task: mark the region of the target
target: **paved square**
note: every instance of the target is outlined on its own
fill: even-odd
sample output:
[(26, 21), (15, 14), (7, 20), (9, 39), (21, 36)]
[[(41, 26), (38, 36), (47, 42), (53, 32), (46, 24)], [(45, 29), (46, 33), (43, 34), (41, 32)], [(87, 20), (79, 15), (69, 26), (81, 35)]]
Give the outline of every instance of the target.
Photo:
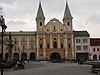
[(53, 63), (39, 62), (31, 62), (31, 64), (30, 62), (31, 66), (26, 68), (27, 69), (22, 70), (10, 71), (6, 71), (5, 70), (4, 75), (97, 75), (95, 74), (90, 72), (90, 67), (92, 66), (84, 65), (77, 65), (77, 63)]

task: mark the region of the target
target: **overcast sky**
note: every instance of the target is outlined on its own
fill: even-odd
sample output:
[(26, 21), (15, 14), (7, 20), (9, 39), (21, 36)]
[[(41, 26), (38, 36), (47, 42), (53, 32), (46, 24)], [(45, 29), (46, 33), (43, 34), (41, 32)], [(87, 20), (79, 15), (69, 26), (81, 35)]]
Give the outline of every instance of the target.
[[(1, 13), (3, 13), (5, 18), (7, 27), (7, 31), (21, 31), (19, 30), (26, 31), (36, 31), (36, 22), (35, 20), (38, 8), (39, 2), (39, 0), (0, 0), (0, 7), (4, 7), (3, 8), (2, 12), (0, 10), (0, 14)], [(99, 34), (100, 30), (100, 0), (67, 0), (68, 2), (69, 7), (72, 15), (73, 17), (73, 29), (76, 30), (86, 30), (90, 33), (90, 37), (100, 37), (100, 32)], [(43, 11), (46, 18), (46, 24), (49, 20), (50, 22), (50, 19), (54, 18), (54, 17), (58, 19), (62, 22), (63, 17), (64, 13), (66, 0), (41, 0)]]

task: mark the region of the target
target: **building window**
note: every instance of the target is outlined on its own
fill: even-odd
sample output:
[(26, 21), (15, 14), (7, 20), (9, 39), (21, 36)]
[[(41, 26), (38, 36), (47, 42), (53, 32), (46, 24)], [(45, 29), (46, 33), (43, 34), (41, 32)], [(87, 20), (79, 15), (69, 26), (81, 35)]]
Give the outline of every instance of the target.
[(54, 31), (56, 29), (54, 24)]
[(34, 45), (31, 45), (31, 49), (35, 48), (34, 47)]
[(61, 48), (63, 48), (63, 44), (61, 44)]
[(31, 38), (30, 41), (33, 41), (33, 38)]
[(54, 42), (54, 48), (57, 48), (57, 42)]
[(61, 30), (62, 32), (62, 29)]
[(17, 38), (15, 38), (14, 41), (17, 41)]
[(56, 38), (54, 38), (54, 41), (56, 41)]
[(41, 38), (40, 40), (42, 40)]
[(21, 40), (25, 42), (27, 40), (24, 38)]
[(42, 26), (42, 22), (40, 22), (40, 26)]
[(68, 27), (70, 24), (70, 22), (67, 22)]
[(47, 47), (49, 50), (50, 47), (48, 43)]
[(49, 29), (46, 30), (49, 31)]
[(40, 48), (42, 49), (42, 44), (40, 44)]
[(87, 39), (83, 39), (83, 43), (87, 43)]
[(81, 46), (76, 46), (77, 51), (78, 50), (81, 50)]
[(25, 49), (25, 45), (22, 45), (22, 48)]
[(88, 46), (83, 46), (83, 49), (86, 50), (88, 49)]
[(70, 40), (70, 38), (67, 39)]
[(68, 44), (68, 48), (70, 48), (70, 44)]
[(95, 48), (93, 48), (94, 53), (95, 52)]
[(15, 51), (17, 51), (17, 46), (15, 44)]
[(99, 48), (97, 48), (97, 51), (99, 51)]
[(76, 39), (76, 43), (81, 43), (81, 39)]

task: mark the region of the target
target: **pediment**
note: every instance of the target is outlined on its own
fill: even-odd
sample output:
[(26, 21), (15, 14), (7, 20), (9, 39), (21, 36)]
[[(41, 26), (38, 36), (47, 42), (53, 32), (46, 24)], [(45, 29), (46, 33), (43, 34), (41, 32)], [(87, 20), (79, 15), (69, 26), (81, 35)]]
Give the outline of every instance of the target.
[(56, 33), (64, 31), (63, 30), (63, 25), (58, 19), (54, 18), (50, 20), (46, 25), (46, 32), (52, 32)]

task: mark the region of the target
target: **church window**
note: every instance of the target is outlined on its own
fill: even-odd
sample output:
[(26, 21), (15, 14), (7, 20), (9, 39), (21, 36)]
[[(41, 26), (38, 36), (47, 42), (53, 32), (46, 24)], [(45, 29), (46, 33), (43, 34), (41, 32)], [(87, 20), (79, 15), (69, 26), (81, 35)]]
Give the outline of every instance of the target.
[(57, 42), (54, 42), (54, 48), (57, 48)]
[(46, 30), (49, 31), (49, 29)]
[(53, 39), (56, 41), (56, 38)]
[(15, 44), (15, 51), (17, 51), (17, 46)]
[(57, 21), (52, 21), (55, 23)]
[(70, 44), (68, 44), (68, 48), (70, 48)]
[(42, 26), (42, 22), (40, 22), (40, 26)]
[(67, 22), (68, 26), (70, 25), (70, 22)]
[(48, 50), (49, 48), (49, 43), (47, 46)]
[(70, 40), (70, 38), (67, 39)]
[(63, 48), (63, 44), (61, 44), (61, 48)]
[(40, 48), (42, 49), (42, 44), (40, 44)]
[(54, 31), (55, 29), (55, 24), (54, 26)]

